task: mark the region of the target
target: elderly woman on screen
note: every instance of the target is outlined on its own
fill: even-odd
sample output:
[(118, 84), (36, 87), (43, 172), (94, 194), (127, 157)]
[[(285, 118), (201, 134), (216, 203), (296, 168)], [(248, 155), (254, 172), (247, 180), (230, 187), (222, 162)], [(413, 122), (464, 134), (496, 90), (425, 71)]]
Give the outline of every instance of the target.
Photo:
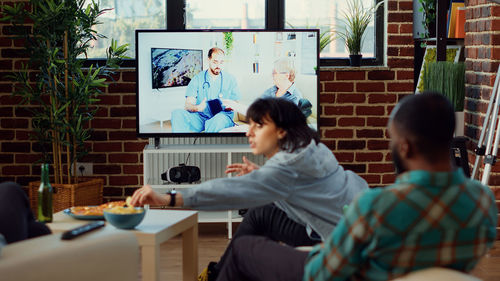
[(272, 74), (274, 85), (265, 91), (261, 96), (261, 98), (270, 98), (268, 97), (284, 98), (298, 105), (299, 101), (302, 97), (301, 93), (296, 86), (295, 82), (295, 70), (294, 65), (292, 60), (288, 58), (281, 58), (274, 62), (274, 66)]
[[(295, 70), (293, 62), (289, 57), (277, 59), (274, 63), (272, 75), (274, 85), (266, 90), (261, 94), (260, 98), (283, 98), (290, 101), (296, 105), (298, 105), (303, 96), (295, 84)], [(240, 103), (236, 101), (224, 99), (222, 101), (225, 107), (234, 110), (239, 113), (245, 115), (248, 109), (248, 105)]]

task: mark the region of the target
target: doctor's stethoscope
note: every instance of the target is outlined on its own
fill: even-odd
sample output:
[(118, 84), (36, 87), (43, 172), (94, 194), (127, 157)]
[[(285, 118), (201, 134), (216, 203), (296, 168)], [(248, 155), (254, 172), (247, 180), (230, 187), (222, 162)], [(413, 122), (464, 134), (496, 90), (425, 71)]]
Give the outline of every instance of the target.
[[(204, 76), (204, 81), (202, 85), (202, 88), (204, 91), (209, 89), (211, 87), (210, 83), (207, 79), (208, 70), (206, 70)], [(220, 86), (219, 95), (218, 93), (219, 98), (222, 98), (223, 80), (223, 74), (221, 70), (220, 75)]]

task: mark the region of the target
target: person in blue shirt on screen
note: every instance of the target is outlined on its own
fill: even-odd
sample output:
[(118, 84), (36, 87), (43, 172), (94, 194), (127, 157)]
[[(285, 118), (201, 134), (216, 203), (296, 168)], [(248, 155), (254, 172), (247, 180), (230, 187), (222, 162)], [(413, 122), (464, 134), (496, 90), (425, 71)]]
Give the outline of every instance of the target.
[(274, 62), (274, 66), (272, 74), (274, 85), (265, 91), (261, 96), (261, 98), (270, 98), (268, 97), (284, 98), (298, 105), (299, 101), (302, 97), (301, 93), (296, 86), (294, 82), (295, 80), (295, 70), (292, 59), (287, 58), (281, 58)]
[(221, 99), (231, 100), (235, 101), (239, 100), (241, 95), (236, 80), (232, 75), (222, 70), (225, 54), (223, 50), (214, 46), (208, 52), (208, 56), (209, 68), (197, 74), (190, 82), (187, 87), (186, 94), (185, 108), (174, 110), (171, 117), (172, 127), (172, 132), (218, 132), (223, 129), (234, 126), (234, 111), (225, 108), (221, 103)]

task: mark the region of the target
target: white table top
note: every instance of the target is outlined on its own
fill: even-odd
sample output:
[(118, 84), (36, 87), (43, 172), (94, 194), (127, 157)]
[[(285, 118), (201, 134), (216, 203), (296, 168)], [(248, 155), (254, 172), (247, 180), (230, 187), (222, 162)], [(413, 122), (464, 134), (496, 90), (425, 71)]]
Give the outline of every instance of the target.
[[(197, 211), (177, 210), (150, 210), (146, 210), (146, 214), (143, 220), (134, 230), (129, 230), (135, 232), (140, 244), (144, 245), (161, 243), (181, 233), (186, 229), (197, 223)], [(54, 215), (52, 224), (51, 222), (46, 225), (55, 233), (62, 232), (88, 223), (91, 221), (83, 220), (78, 220), (65, 214), (62, 211), (55, 214)], [(108, 223), (106, 223), (106, 228), (116, 228)]]

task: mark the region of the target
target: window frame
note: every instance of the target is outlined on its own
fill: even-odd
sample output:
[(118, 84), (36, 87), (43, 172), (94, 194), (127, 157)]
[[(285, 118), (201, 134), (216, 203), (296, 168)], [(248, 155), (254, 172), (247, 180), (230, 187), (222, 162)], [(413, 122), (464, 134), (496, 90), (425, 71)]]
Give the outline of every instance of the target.
[[(361, 66), (382, 66), (384, 62), (385, 10), (383, 6), (377, 10), (375, 17), (375, 53), (375, 57), (363, 57)], [(262, 30), (270, 30), (272, 31), (285, 29), (285, 0), (265, 0), (265, 28)], [(167, 1), (166, 10), (166, 29), (175, 31), (186, 30), (186, 20), (185, 16), (186, 0), (163, 0)], [(349, 66), (349, 58), (345, 57), (336, 57), (332, 58), (320, 58), (320, 67)], [(98, 65), (105, 65), (105, 59), (86, 59), (83, 66)], [(127, 59), (122, 62), (122, 67), (136, 67), (136, 59)], [(382, 2), (384, 0), (376, 0), (376, 3)]]

